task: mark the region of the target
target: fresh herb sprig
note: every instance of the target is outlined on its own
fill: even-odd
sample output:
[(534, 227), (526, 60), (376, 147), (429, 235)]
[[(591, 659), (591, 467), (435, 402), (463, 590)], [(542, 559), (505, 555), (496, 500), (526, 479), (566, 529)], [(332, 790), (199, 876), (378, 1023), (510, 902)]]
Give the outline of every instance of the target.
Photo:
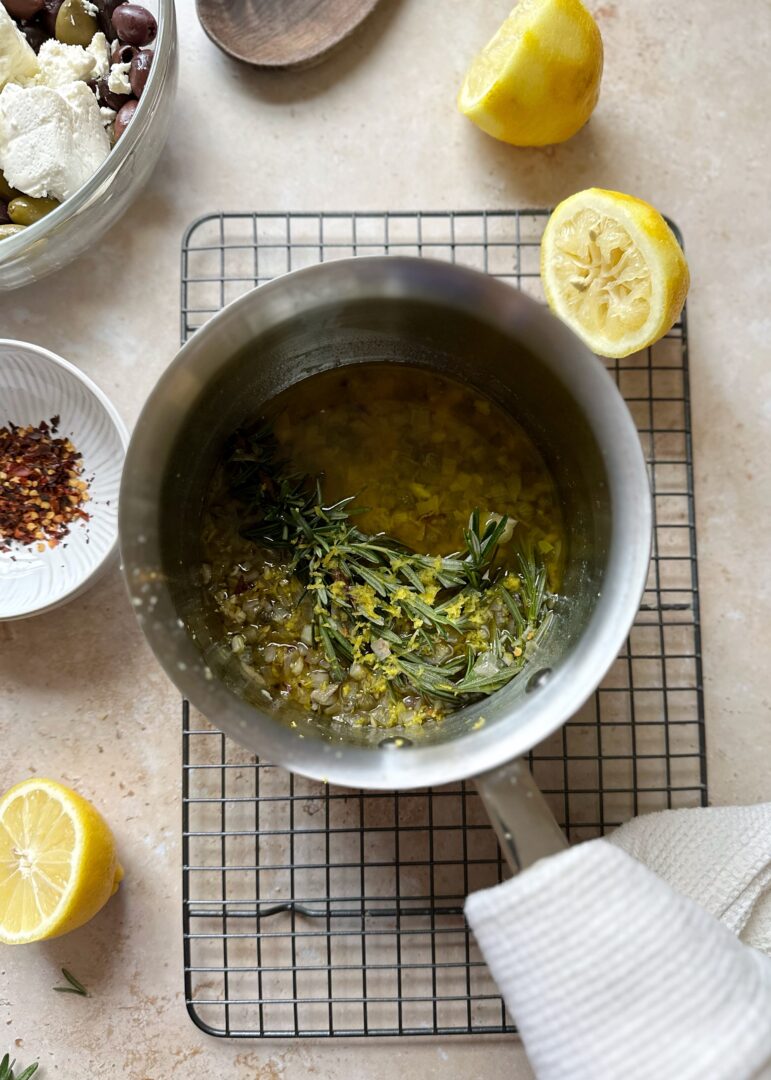
[(241, 535), (260, 546), (287, 550), (290, 571), (296, 574), (313, 600), (313, 638), (324, 650), (333, 680), (340, 682), (353, 662), (365, 663), (373, 673), (384, 676), (389, 691), (418, 691), (428, 702), (460, 704), (491, 693), (509, 683), (544, 635), (553, 617), (553, 597), (547, 592), (545, 568), (532, 550), (518, 552), (519, 575), (505, 569), (497, 557), (509, 519), (493, 516), (483, 523), (478, 508), (471, 514), (462, 550), (443, 557), (416, 553), (389, 536), (364, 534), (354, 523), (353, 517), (363, 509), (352, 505), (355, 495), (325, 506), (320, 481), (292, 472), (279, 456), (277, 444), (269, 428), (263, 427), (237, 435), (227, 462), (228, 488), (241, 507)]
[(78, 979), (70, 972), (66, 968), (61, 968), (62, 974), (69, 986), (59, 986), (53, 987), (54, 991), (62, 993), (71, 993), (86, 997), (90, 996), (88, 991)]
[(0, 1080), (28, 1080), (32, 1077), (39, 1067), (39, 1063), (36, 1062), (28, 1066), (20, 1073), (14, 1073), (15, 1061), (10, 1059), (10, 1055), (6, 1053), (0, 1062)]

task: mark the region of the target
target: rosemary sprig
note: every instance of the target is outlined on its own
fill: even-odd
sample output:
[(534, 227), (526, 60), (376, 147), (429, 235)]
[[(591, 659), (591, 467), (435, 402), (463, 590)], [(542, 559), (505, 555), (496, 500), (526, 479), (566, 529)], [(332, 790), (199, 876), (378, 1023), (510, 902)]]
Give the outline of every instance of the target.
[(240, 506), (242, 536), (260, 546), (287, 550), (289, 568), (305, 585), (304, 597), (312, 598), (314, 639), (326, 655), (332, 680), (339, 683), (352, 663), (364, 664), (373, 675), (383, 676), (389, 689), (403, 693), (418, 691), (429, 703), (457, 705), (494, 692), (511, 681), (545, 633), (552, 619), (553, 597), (547, 592), (545, 568), (532, 550), (518, 552), (519, 575), (505, 569), (496, 558), (509, 520), (496, 515), (483, 524), (479, 509), (473, 510), (463, 536), (465, 548), (445, 557), (418, 554), (387, 535), (369, 536), (354, 525), (353, 496), (325, 506), (320, 482), (294, 473), (279, 459), (277, 444), (268, 427), (241, 432), (236, 438), (227, 463), (228, 487)]
[(18, 1075), (14, 1073), (15, 1060), (10, 1060), (10, 1056), (7, 1052), (0, 1062), (0, 1080), (29, 1080), (37, 1070), (40, 1062), (36, 1062), (28, 1066)]
[(54, 991), (62, 993), (72, 993), (86, 997), (90, 996), (88, 991), (78, 979), (70, 972), (66, 968), (61, 968), (62, 974), (69, 985), (67, 986), (59, 986), (53, 987)]

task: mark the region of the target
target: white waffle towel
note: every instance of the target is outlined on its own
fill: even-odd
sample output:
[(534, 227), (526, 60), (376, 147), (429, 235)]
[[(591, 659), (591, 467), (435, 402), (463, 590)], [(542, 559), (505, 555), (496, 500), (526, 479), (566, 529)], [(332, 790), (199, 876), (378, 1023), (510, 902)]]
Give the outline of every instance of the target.
[(591, 841), (540, 862), (506, 883), (469, 896), (465, 913), (520, 1032), (538, 1080), (748, 1080), (771, 1075), (771, 859), (771, 804), (755, 806), (666, 811), (635, 819), (605, 840)]

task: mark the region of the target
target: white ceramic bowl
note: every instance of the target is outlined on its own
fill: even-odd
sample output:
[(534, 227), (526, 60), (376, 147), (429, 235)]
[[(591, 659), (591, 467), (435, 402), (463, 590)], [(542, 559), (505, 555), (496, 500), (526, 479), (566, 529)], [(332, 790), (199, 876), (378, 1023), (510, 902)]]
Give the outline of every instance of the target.
[(14, 544), (12, 552), (0, 552), (0, 621), (18, 619), (48, 611), (84, 592), (108, 566), (116, 551), (119, 488), (128, 435), (122, 420), (103, 392), (72, 364), (43, 348), (24, 342), (0, 338), (0, 428), (10, 421), (19, 425), (36, 424), (60, 416), (59, 434), (68, 436), (82, 455), (85, 479), (93, 476), (87, 508), (91, 520), (74, 524), (68, 536), (57, 547), (40, 552), (35, 547)]

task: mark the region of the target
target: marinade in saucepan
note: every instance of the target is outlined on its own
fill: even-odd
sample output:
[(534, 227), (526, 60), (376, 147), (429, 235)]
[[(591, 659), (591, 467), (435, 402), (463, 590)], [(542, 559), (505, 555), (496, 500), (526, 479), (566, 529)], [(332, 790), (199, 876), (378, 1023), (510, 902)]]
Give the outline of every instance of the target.
[(439, 722), (445, 715), (504, 686), (517, 675), (551, 626), (564, 556), (564, 531), (556, 487), (534, 442), (504, 410), (472, 388), (436, 373), (404, 365), (372, 363), (316, 374), (281, 393), (257, 423), (234, 434), (211, 483), (204, 509), (202, 587), (222, 633), (216, 649), (238, 663), (250, 700), (259, 705), (288, 701), (327, 723), (403, 727)]

